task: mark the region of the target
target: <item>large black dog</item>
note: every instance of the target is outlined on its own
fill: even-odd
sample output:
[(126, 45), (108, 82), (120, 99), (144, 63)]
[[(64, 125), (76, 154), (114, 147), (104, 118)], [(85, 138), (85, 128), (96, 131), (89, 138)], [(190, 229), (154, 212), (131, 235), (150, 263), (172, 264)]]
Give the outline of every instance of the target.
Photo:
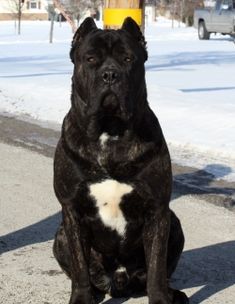
[(147, 103), (144, 63), (147, 59), (146, 43), (137, 24), (130, 17), (125, 20), (120, 30), (99, 30), (91, 18), (87, 18), (77, 31), (72, 42), (71, 59), (74, 64), (74, 72), (72, 80), (72, 106), (63, 123), (62, 134), (55, 153), (54, 174), (54, 186), (56, 195), (62, 206), (62, 223), (56, 235), (54, 246), (54, 254), (62, 268), (72, 280), (72, 292), (69, 304), (91, 304), (98, 300), (97, 294), (109, 293), (114, 297), (120, 297), (147, 291), (150, 304), (186, 304), (188, 300), (185, 293), (169, 288), (169, 280), (177, 265), (184, 243), (184, 237), (179, 220), (169, 208), (172, 180), (170, 156), (158, 121)]

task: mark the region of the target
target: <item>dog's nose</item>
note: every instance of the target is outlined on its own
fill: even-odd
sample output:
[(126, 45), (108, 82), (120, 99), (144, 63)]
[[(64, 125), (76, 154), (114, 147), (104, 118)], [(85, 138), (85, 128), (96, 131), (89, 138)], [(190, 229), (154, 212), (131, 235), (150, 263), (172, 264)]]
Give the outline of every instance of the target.
[(103, 80), (106, 84), (110, 84), (110, 85), (114, 83), (115, 83), (118, 78), (118, 73), (114, 70), (107, 70), (103, 72), (102, 75)]

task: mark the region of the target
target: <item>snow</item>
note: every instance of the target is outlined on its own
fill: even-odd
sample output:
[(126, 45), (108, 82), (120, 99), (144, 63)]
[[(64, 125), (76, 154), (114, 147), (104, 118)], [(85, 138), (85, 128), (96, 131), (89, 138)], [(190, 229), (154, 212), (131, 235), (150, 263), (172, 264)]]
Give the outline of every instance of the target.
[[(148, 43), (149, 60), (146, 64), (146, 74), (148, 90), (148, 98), (151, 106), (159, 119), (169, 146), (173, 162), (206, 170), (219, 178), (235, 181), (235, 71), (235, 46), (230, 36), (212, 35), (210, 41), (199, 41), (196, 29), (181, 27), (175, 21), (175, 27), (171, 29), (171, 21), (163, 18), (158, 18), (157, 22), (146, 25), (146, 39)], [(60, 123), (70, 106), (70, 86), (73, 67), (69, 58), (69, 53), (72, 36), (70, 27), (65, 23), (55, 25), (55, 39), (53, 44), (48, 44), (50, 23), (42, 21), (38, 22), (26, 21), (22, 23), (22, 37), (15, 35), (14, 22), (2, 22), (0, 24), (0, 111), (20, 116), (23, 114), (38, 120)]]

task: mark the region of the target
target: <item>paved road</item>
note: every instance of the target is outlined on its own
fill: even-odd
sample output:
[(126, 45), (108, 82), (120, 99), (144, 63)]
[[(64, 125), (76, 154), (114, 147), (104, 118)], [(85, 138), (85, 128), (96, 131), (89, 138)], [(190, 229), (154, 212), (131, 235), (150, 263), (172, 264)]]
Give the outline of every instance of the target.
[[(67, 304), (70, 292), (70, 282), (60, 270), (52, 254), (52, 241), (56, 228), (60, 222), (59, 205), (56, 200), (52, 188), (52, 158), (22, 148), (0, 143), (1, 164), (0, 169), (0, 212), (1, 216), (0, 229), (0, 267), (1, 271), (0, 282), (0, 295), (1, 303), (8, 304)], [(174, 198), (171, 205), (181, 219), (186, 238), (185, 250), (177, 270), (172, 281), (173, 286), (183, 289), (189, 296), (192, 304), (200, 303), (211, 304), (235, 304), (235, 243), (234, 239), (235, 233), (235, 214), (227, 209), (209, 204), (195, 195), (185, 195), (179, 192), (174, 194)], [(136, 299), (106, 300), (105, 304), (128, 303), (147, 303), (147, 299), (145, 297)]]
[[(215, 180), (214, 176), (206, 171), (184, 166), (180, 166), (176, 164), (173, 164), (174, 184), (174, 192), (176, 195), (197, 194), (207, 201), (216, 205), (223, 206), (231, 210), (235, 210), (235, 182), (229, 182), (222, 180)], [(49, 125), (44, 123), (43, 127), (39, 125), (37, 121), (27, 121), (13, 117), (5, 116), (0, 115), (0, 141), (17, 146), (21, 146), (49, 157), (53, 157), (56, 144), (60, 135), (60, 125)]]

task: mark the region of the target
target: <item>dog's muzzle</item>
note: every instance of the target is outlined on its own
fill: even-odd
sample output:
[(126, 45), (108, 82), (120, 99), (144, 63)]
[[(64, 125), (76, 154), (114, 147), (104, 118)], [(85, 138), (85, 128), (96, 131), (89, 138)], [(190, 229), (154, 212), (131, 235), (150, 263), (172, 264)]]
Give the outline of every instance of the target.
[(101, 103), (101, 107), (104, 112), (108, 114), (115, 114), (115, 113), (120, 106), (117, 96), (114, 95), (116, 94), (108, 94), (102, 99)]
[(102, 99), (100, 105), (99, 113), (103, 116), (106, 117), (106, 116), (113, 117), (119, 117), (120, 119), (125, 121), (129, 119), (130, 115), (131, 114), (127, 112), (126, 106), (124, 100), (120, 100), (116, 94), (112, 92), (110, 92), (106, 94), (105, 95)]

